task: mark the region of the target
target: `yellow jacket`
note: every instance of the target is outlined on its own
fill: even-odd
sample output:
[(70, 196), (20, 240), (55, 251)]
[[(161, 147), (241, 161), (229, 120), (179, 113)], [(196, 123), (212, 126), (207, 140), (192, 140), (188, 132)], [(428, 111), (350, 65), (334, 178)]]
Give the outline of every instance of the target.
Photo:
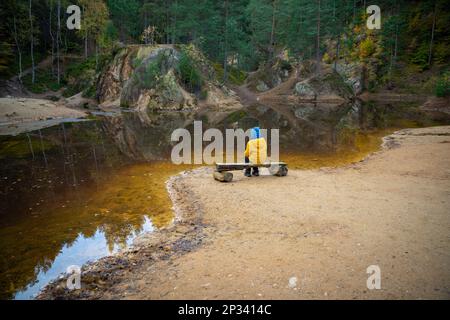
[(250, 162), (254, 164), (260, 164), (265, 162), (267, 158), (267, 144), (265, 139), (263, 138), (257, 138), (259, 139), (254, 139), (249, 141), (247, 144), (245, 152), (245, 156), (249, 158)]

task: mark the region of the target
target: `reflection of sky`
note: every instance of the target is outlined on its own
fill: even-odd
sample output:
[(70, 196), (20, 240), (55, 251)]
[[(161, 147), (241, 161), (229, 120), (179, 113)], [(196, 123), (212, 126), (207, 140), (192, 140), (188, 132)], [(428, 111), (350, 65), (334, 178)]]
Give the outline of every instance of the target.
[[(64, 245), (60, 252), (56, 257), (52, 265), (47, 271), (39, 270), (36, 281), (28, 286), (25, 290), (16, 293), (15, 298), (20, 300), (31, 299), (38, 294), (40, 290), (51, 281), (55, 279), (61, 274), (66, 272), (67, 268), (72, 265), (76, 265), (81, 266), (89, 261), (93, 261), (108, 255), (110, 255), (120, 250), (120, 246), (116, 243), (112, 252), (109, 248), (104, 232), (97, 229), (96, 233), (92, 237), (86, 238), (80, 233), (77, 238), (71, 246)], [(130, 246), (135, 238), (139, 235), (145, 232), (149, 232), (154, 230), (151, 220), (146, 216), (144, 216), (145, 221), (140, 232), (136, 232), (130, 235), (126, 241), (127, 246)]]

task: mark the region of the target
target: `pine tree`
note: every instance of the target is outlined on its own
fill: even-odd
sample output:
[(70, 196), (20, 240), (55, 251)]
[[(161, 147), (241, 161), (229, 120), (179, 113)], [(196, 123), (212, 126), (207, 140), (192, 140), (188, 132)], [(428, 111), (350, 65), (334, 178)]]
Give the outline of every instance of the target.
[(117, 27), (119, 31), (119, 37), (122, 42), (127, 43), (129, 39), (137, 38), (140, 33), (138, 29), (139, 22), (138, 18), (139, 12), (139, 4), (137, 0), (107, 0), (107, 3), (111, 17), (114, 23)]

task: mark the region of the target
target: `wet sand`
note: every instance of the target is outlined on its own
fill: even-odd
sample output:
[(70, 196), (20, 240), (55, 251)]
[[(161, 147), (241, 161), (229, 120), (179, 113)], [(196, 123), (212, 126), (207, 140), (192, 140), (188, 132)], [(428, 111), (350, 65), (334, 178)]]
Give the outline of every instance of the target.
[[(172, 178), (167, 185), (176, 210), (177, 222), (168, 228), (140, 238), (133, 249), (86, 266), (82, 275), (82, 290), (67, 291), (63, 279), (50, 285), (40, 298), (114, 299), (425, 299), (450, 299), (450, 126), (419, 129), (404, 129), (384, 139), (384, 149), (355, 164), (340, 168), (326, 168), (314, 170), (291, 170), (286, 178), (264, 176), (248, 179), (236, 171), (234, 182), (226, 184), (217, 182), (211, 178), (212, 168), (200, 168)], [(375, 264), (381, 268), (381, 290), (368, 290), (366, 268)], [(296, 285), (288, 285), (289, 279), (296, 277)]]

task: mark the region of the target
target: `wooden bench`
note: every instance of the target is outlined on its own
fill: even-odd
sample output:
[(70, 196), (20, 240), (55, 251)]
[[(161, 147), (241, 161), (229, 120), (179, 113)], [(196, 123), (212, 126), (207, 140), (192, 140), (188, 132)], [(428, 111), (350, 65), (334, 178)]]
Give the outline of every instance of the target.
[(237, 171), (246, 169), (254, 167), (263, 168), (268, 168), (270, 173), (273, 175), (281, 177), (286, 176), (288, 172), (288, 168), (286, 163), (282, 162), (269, 162), (260, 164), (242, 163), (216, 163), (216, 167), (215, 171), (213, 175), (214, 179), (221, 182), (230, 182), (233, 178), (233, 174), (229, 171)]

